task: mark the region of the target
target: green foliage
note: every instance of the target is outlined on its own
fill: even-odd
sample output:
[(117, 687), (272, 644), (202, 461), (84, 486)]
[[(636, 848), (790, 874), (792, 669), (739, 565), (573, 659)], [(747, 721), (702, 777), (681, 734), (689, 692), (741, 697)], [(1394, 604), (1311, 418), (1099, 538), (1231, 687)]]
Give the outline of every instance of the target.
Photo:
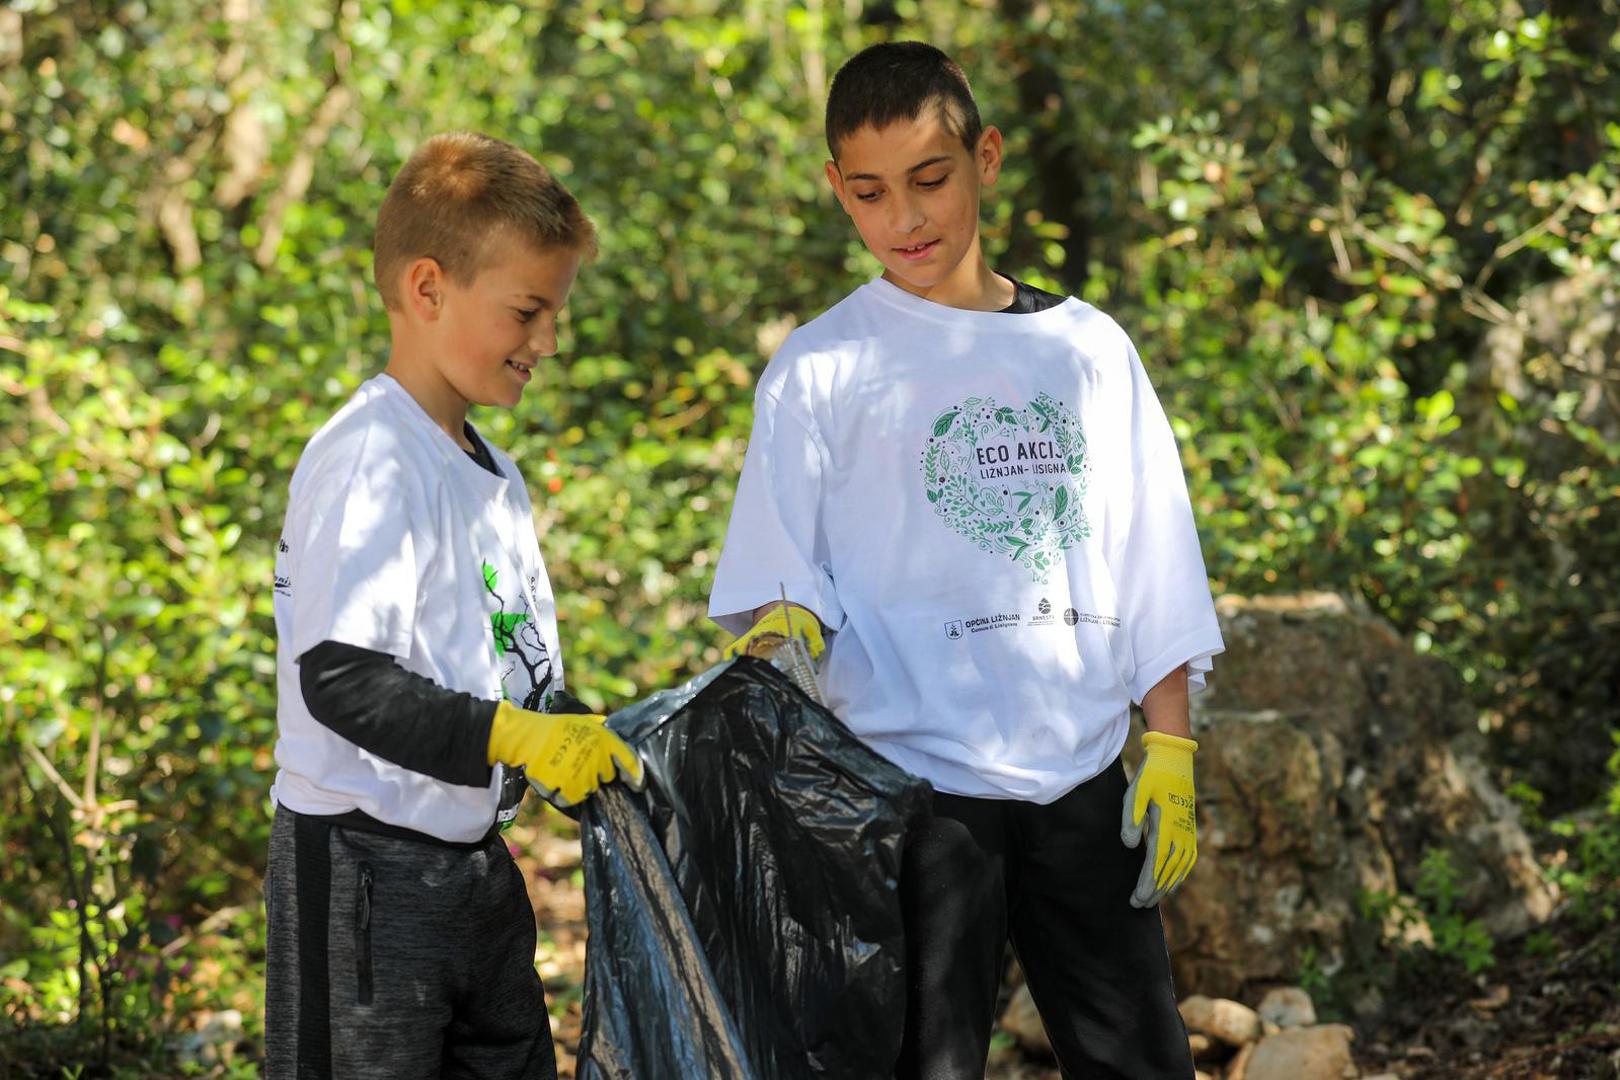
[[(0, 957), (7, 977), (0, 1062), (176, 1073), (170, 1046), (200, 1008), (256, 1011), (258, 882), (266, 843), (275, 699), (270, 581), (287, 480), (306, 437), (385, 359), (387, 325), (369, 283), (369, 223), (389, 177), (428, 133), (474, 126), (530, 147), (570, 183), (601, 227), (602, 258), (576, 286), (559, 356), (516, 411), (474, 417), (524, 467), (558, 597), (571, 687), (593, 707), (618, 705), (717, 660), (720, 635), (701, 616), (750, 422), (752, 382), (779, 338), (875, 271), (822, 183), (819, 111), (831, 71), (860, 45), (886, 36), (928, 37), (958, 54), (1009, 150), (1000, 186), (985, 204), (985, 245), (998, 269), (1099, 302), (1132, 333), (1177, 425), (1213, 581), (1226, 592), (1327, 588), (1357, 593), (1463, 675), (1506, 772), (1567, 827), (1582, 883), (1615, 874), (1619, 811), (1560, 819), (1602, 795), (1620, 664), (1620, 417), (1609, 372), (1572, 370), (1571, 351), (1530, 341), (1496, 379), (1488, 335), (1531, 323), (1522, 306), (1561, 287), (1588, 299), (1620, 288), (1620, 98), (1616, 2), (1307, 5), (1083, 5), (1074, 0), (964, 4), (468, 1), (320, 5), (33, 0), (0, 25), (0, 616)], [(1478, 966), (1490, 952), (1452, 908), (1446, 866), (1427, 863), (1410, 902), (1449, 960)], [(152, 970), (121, 968), (125, 956), (162, 956)]]
[(1554, 868), (1552, 876), (1569, 900), (1576, 924), (1592, 929), (1613, 925), (1620, 916), (1620, 733), (1615, 733), (1615, 752), (1608, 758), (1607, 769), (1613, 781), (1605, 801), (1577, 818), (1568, 818), (1552, 823), (1551, 832), (1567, 843), (1566, 853), (1573, 856)]
[(1495, 966), (1494, 942), (1480, 921), (1463, 916), (1457, 908), (1459, 873), (1445, 849), (1435, 848), (1427, 851), (1419, 868), (1412, 895), (1367, 891), (1358, 900), (1363, 918), (1383, 924), (1385, 934), (1403, 942), (1401, 957), (1409, 962), (1419, 957), (1437, 960), (1442, 965), (1458, 965), (1469, 975), (1476, 975)]
[(1345, 1013), (1344, 1003), (1340, 1000), (1339, 985), (1323, 965), (1318, 949), (1312, 945), (1307, 945), (1302, 951), (1294, 984), (1310, 996), (1319, 1016), (1324, 1022), (1339, 1017)]

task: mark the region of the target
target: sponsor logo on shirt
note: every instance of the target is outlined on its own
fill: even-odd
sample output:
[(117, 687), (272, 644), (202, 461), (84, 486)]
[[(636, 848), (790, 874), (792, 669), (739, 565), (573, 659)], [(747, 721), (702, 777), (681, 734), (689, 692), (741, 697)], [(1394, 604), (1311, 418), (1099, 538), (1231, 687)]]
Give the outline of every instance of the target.
[(1074, 607), (1066, 607), (1060, 615), (1056, 612), (1048, 598), (1043, 597), (1037, 604), (1033, 615), (1010, 612), (947, 621), (943, 624), (945, 635), (949, 640), (960, 640), (971, 635), (997, 630), (1018, 629), (1037, 629), (1056, 625), (1060, 619), (1065, 626), (1090, 625), (1118, 628), (1123, 624), (1117, 616), (1078, 612)]
[(1022, 408), (1001, 404), (989, 397), (967, 399), (940, 412), (933, 421), (919, 459), (925, 495), (943, 524), (985, 552), (1008, 558), (1029, 571), (1034, 582), (1045, 583), (1064, 552), (1092, 534), (1082, 504), (1087, 484), (1088, 462), (1085, 437), (1076, 411), (1043, 392)]
[(290, 598), (292, 594), (292, 579), (287, 573), (283, 572), (283, 559), (291, 551), (285, 540), (278, 537), (278, 549), (274, 578), (274, 594)]
[(970, 618), (964, 621), (965, 630), (970, 634), (977, 634), (990, 631), (1016, 629), (1023, 623), (1023, 616), (1018, 613), (999, 613), (997, 614)]

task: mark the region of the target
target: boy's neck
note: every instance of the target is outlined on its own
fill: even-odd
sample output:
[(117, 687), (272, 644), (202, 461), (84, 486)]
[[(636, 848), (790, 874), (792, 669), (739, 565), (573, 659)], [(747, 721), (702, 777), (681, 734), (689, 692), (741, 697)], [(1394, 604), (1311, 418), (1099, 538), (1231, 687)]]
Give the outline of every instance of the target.
[(1009, 280), (995, 273), (984, 258), (976, 235), (970, 248), (950, 274), (931, 286), (921, 287), (906, 281), (892, 271), (886, 270), (882, 276), (886, 281), (920, 298), (949, 307), (978, 311), (999, 311), (1011, 305), (1016, 298), (1016, 289)]
[(389, 359), (384, 371), (404, 388), (438, 426), (465, 450), (474, 450), (465, 432), (468, 403), (432, 364), (419, 355), (419, 350), (396, 336), (393, 341)]

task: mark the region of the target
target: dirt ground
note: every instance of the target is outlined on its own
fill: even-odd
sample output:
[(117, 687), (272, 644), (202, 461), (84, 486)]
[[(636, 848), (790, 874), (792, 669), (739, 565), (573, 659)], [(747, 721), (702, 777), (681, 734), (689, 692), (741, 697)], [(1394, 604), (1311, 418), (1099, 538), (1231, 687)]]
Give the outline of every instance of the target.
[[(1355, 1058), (1364, 1076), (1390, 1072), (1406, 1080), (1620, 1080), (1620, 922), (1582, 931), (1566, 918), (1530, 938), (1498, 946), (1498, 965), (1476, 980), (1413, 972), (1387, 996), (1397, 1003), (1381, 1021), (1356, 1025)], [(577, 833), (573, 822), (549, 811), (537, 824), (518, 827), (508, 834), (523, 869), (540, 928), (537, 964), (547, 988), (562, 1078), (573, 1078), (580, 1030), (586, 934), (585, 909)], [(986, 1080), (1059, 1080), (1055, 1062), (1025, 1056), (1008, 1038), (996, 1036)]]
[[(1609, 921), (1595, 927), (1568, 912), (1533, 935), (1497, 945), (1497, 966), (1475, 979), (1415, 974), (1390, 997), (1399, 1003), (1380, 1024), (1362, 1026), (1356, 1046), (1356, 1058), (1367, 1075), (1384, 1071), (1415, 1080), (1620, 1080), (1620, 923)], [(1611, 890), (1620, 899), (1619, 881)]]

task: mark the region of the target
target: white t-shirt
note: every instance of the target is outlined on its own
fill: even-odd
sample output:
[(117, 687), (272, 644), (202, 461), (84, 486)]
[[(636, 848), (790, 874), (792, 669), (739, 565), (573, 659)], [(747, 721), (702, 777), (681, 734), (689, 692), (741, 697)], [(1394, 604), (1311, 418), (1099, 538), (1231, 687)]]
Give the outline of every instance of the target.
[(520, 473), (507, 456), (490, 447), (501, 477), (477, 465), (392, 376), (372, 377), (310, 440), (294, 472), (277, 562), (274, 607), (277, 627), (278, 721), (276, 801), (296, 812), (326, 815), (358, 809), (381, 821), (459, 843), (479, 839), (495, 821), (503, 771), (496, 767), (487, 788), (449, 784), (364, 751), (309, 715), (300, 687), (297, 658), (327, 639), (393, 655), (406, 668), (452, 690), (538, 709), (563, 684), (553, 594), (537, 544), (530, 500)]
[(850, 728), (891, 761), (950, 793), (1048, 803), (1110, 765), (1124, 744), (1129, 706), (1184, 661), (1197, 691), (1222, 644), (1174, 436), (1129, 338), (1109, 317), (1078, 299), (1028, 315), (967, 311), (928, 302), (878, 278), (790, 336), (760, 377), (753, 431), (710, 601), (710, 615), (734, 634), (748, 628), (750, 611), (785, 592), (835, 630), (820, 668), (829, 704)]

